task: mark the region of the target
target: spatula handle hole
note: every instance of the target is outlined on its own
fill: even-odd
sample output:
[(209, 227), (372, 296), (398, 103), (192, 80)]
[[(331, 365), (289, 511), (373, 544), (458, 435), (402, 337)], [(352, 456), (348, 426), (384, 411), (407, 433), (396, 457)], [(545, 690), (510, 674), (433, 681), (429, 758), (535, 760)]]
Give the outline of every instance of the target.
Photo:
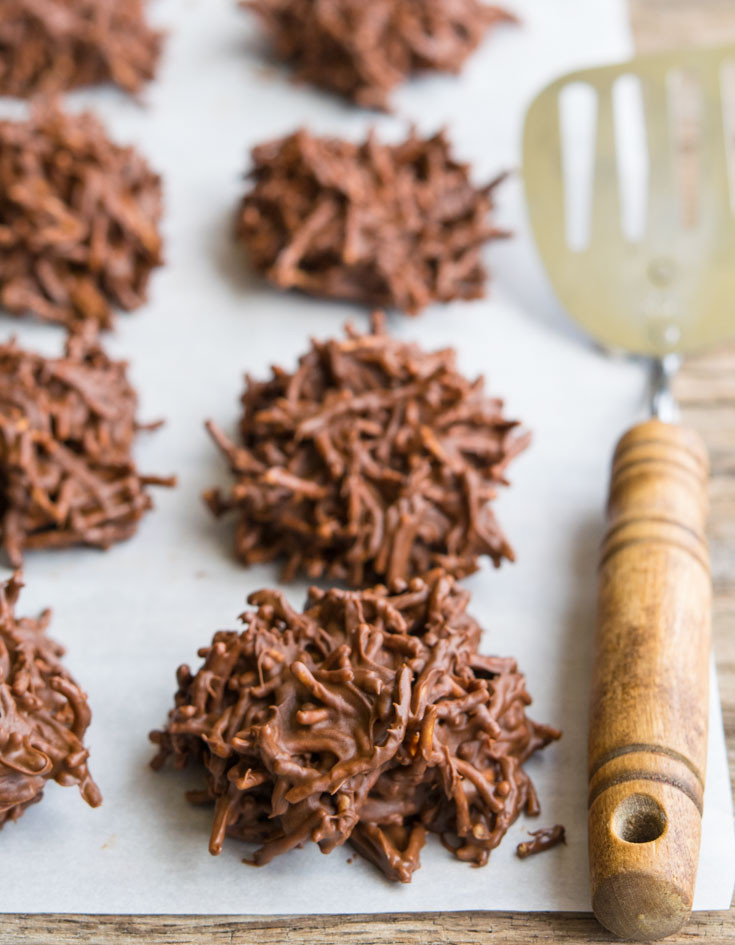
[(613, 814), (613, 831), (618, 838), (627, 843), (642, 844), (653, 842), (663, 835), (667, 826), (667, 818), (663, 809), (657, 801), (649, 795), (636, 793), (625, 797), (618, 805)]

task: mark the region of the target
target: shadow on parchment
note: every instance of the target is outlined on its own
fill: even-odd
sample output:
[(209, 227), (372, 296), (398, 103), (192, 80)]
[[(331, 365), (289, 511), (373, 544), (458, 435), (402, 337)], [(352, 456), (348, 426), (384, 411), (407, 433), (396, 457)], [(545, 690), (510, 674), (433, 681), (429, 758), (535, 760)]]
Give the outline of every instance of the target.
[[(230, 208), (223, 214), (219, 214), (211, 221), (211, 234), (206, 243), (211, 249), (212, 263), (236, 294), (244, 295), (263, 289), (269, 284), (252, 266), (245, 248), (236, 238), (236, 224), (240, 197), (237, 197)], [(243, 177), (241, 190), (244, 195), (246, 188), (246, 184)]]

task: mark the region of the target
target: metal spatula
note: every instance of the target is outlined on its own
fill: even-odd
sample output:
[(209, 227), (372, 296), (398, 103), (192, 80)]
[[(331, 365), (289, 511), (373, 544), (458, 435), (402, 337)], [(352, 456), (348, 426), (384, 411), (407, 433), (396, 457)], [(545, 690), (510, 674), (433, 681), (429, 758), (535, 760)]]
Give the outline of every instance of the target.
[[(620, 440), (613, 462), (606, 533), (600, 562), (598, 620), (589, 735), (589, 848), (593, 908), (602, 924), (622, 937), (648, 942), (679, 930), (691, 910), (699, 853), (707, 742), (711, 588), (705, 530), (708, 466), (705, 448), (696, 434), (679, 426), (669, 383), (683, 353), (712, 344), (735, 332), (735, 185), (729, 172), (727, 138), (723, 88), (735, 64), (735, 47), (638, 58), (622, 65), (575, 72), (553, 83), (532, 103), (526, 119), (523, 148), (525, 186), (531, 225), (553, 286), (572, 317), (604, 346), (650, 357), (655, 371), (650, 420), (633, 428)], [(565, 179), (559, 106), (570, 87), (586, 89), (596, 104), (594, 166), (587, 234), (574, 249), (568, 244), (569, 189), (578, 183)], [(625, 157), (619, 142), (633, 127), (618, 107), (621, 82), (641, 92), (649, 172), (642, 231), (631, 236), (621, 221)], [(688, 147), (678, 150), (677, 120), (689, 112)], [(681, 109), (676, 92), (689, 102)]]

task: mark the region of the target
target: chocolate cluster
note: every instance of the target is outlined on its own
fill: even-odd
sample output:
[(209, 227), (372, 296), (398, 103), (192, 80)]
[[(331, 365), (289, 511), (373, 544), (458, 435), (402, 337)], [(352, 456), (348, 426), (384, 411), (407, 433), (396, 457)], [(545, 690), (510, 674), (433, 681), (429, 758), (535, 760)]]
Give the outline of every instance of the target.
[(323, 3), (312, 0), (244, 0), (241, 5), (257, 14), (271, 37), (276, 56), (293, 66), (298, 78), (338, 93), (366, 107), (384, 109), (388, 107), (389, 92), (411, 75), (433, 71), (457, 73), (491, 28), (500, 23), (513, 21), (515, 17), (501, 9), (476, 0), (331, 0)]
[(22, 582), (18, 573), (0, 586), (0, 828), (9, 820), (17, 820), (28, 806), (41, 800), (45, 784), (51, 779), (64, 786), (76, 785), (85, 801), (94, 808), (102, 802), (102, 796), (87, 767), (88, 752), (82, 742), (91, 718), (86, 696), (59, 661), (65, 651), (45, 634), (51, 614), (47, 610), (36, 620), (29, 618), (16, 618), (14, 611)]
[(143, 303), (151, 270), (162, 262), (158, 224), (161, 213), (161, 183), (135, 149), (121, 147), (111, 142), (98, 120), (89, 113), (71, 117), (52, 104), (36, 105), (28, 121), (0, 121), (0, 306), (14, 315), (32, 314), (43, 320), (73, 326), (86, 321), (104, 329), (112, 325), (114, 307), (131, 310)]
[(130, 453), (138, 427), (135, 417), (137, 397), (127, 378), (127, 364), (110, 360), (95, 339), (71, 335), (63, 358), (47, 358), (19, 347), (13, 340), (0, 346), (0, 543), (13, 566), (20, 565), (24, 549), (53, 548), (81, 544), (105, 548), (134, 534), (143, 513), (153, 505), (146, 486), (156, 484), (172, 485), (174, 480), (140, 475)]
[(219, 854), (226, 836), (259, 845), (252, 862), (261, 865), (311, 839), (326, 853), (347, 842), (394, 881), (410, 882), (428, 831), (435, 832), (456, 858), (481, 866), (520, 813), (537, 814), (540, 806), (523, 764), (533, 753), (561, 735), (556, 729), (529, 720), (524, 709), (531, 701), (514, 660), (478, 654), (480, 627), (466, 611), (469, 594), (438, 569), (421, 579), (355, 592), (311, 589), (304, 613), (294, 610), (279, 591), (265, 590), (249, 596), (255, 610), (243, 614), (244, 631), (219, 631), (199, 653), (205, 662), (194, 675), (186, 665), (178, 668), (178, 690), (166, 729), (150, 734), (160, 748), (153, 767), (160, 767), (170, 755), (177, 766), (203, 765), (206, 787), (188, 796), (192, 802), (215, 804), (209, 852)]
[(237, 557), (246, 565), (282, 558), (285, 581), (302, 571), (311, 578), (327, 577), (362, 586), (377, 580), (408, 580), (438, 566), (461, 578), (477, 569), (479, 556), (489, 556), (495, 565), (514, 556), (489, 504), (505, 479), (506, 466), (528, 443), (528, 435), (518, 431), (518, 422), (503, 416), (503, 402), (486, 394), (482, 378), (470, 382), (457, 369), (454, 349), (429, 352), (383, 333), (378, 318), (373, 334), (358, 334), (349, 328), (343, 340), (314, 341), (293, 374), (276, 367), (269, 381), (246, 380), (239, 442), (234, 445), (212, 421), (207, 425), (226, 459), (236, 480), (228, 493), (215, 488), (204, 495), (215, 515), (231, 514), (236, 518), (235, 544)]
[(483, 246), (489, 239), (508, 235), (490, 222), (495, 182), (478, 188), (471, 183), (468, 165), (454, 161), (444, 132), (425, 139), (414, 132), (398, 145), (380, 144), (373, 134), (363, 143), (313, 136), (304, 130), (252, 149), (252, 185), (242, 201), (237, 220), (237, 232), (254, 267), (278, 287), (417, 314), (430, 303), (482, 297), (487, 276), (482, 257)]
[(2, 0), (0, 7), (0, 95), (27, 97), (40, 93), (54, 93), (81, 86), (111, 82), (130, 92), (136, 93), (154, 76), (161, 48), (161, 34), (151, 29), (146, 20), (143, 0)]

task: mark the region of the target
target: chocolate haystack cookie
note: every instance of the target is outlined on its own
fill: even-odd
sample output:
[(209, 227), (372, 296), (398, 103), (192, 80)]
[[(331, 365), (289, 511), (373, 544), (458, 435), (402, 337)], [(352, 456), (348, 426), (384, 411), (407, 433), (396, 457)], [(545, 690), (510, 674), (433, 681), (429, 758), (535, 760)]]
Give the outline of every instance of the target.
[(92, 807), (100, 806), (102, 797), (87, 767), (88, 752), (83, 746), (83, 738), (92, 718), (86, 696), (59, 662), (65, 650), (45, 635), (51, 612), (46, 610), (37, 620), (15, 617), (14, 609), (23, 582), (17, 573), (9, 580), (0, 584), (0, 828), (9, 820), (17, 820), (31, 804), (40, 801), (47, 781), (52, 780), (64, 786), (77, 785), (84, 800)]
[(496, 565), (514, 555), (488, 504), (505, 480), (506, 465), (528, 444), (529, 435), (518, 432), (518, 422), (503, 417), (502, 402), (485, 394), (482, 377), (471, 383), (456, 370), (454, 349), (425, 352), (418, 345), (399, 341), (383, 333), (377, 318), (374, 334), (360, 335), (348, 328), (346, 340), (315, 341), (292, 375), (276, 367), (269, 382), (247, 378), (239, 445), (235, 445), (210, 421), (207, 428), (226, 457), (236, 481), (227, 495), (214, 488), (204, 496), (216, 516), (234, 512), (237, 522), (235, 542), (237, 555), (245, 565), (285, 558), (284, 580), (302, 571), (312, 578), (326, 576), (358, 586), (381, 580), (408, 580), (438, 565), (460, 578), (476, 570), (479, 556), (488, 555)]
[(162, 262), (158, 222), (161, 215), (161, 182), (135, 150), (112, 144), (98, 120), (88, 113), (77, 116), (66, 115), (54, 105), (36, 106), (29, 121), (0, 121), (0, 306), (17, 315), (31, 314), (44, 320), (71, 326), (85, 321), (107, 329), (113, 322), (112, 306), (130, 310), (143, 303), (151, 270)]
[(512, 22), (516, 19), (506, 11), (477, 0), (320, 0), (243, 0), (242, 6), (255, 12), (263, 22), (272, 40), (276, 55), (294, 67), (298, 78), (338, 93), (366, 107), (386, 109), (390, 91), (413, 74), (435, 71), (457, 73), (491, 27), (502, 22)]
[(74, 336), (68, 341), (65, 357), (52, 359), (22, 349), (13, 341), (0, 346), (0, 543), (13, 566), (19, 566), (24, 549), (53, 548), (82, 544), (105, 548), (132, 535), (152, 502), (146, 487), (150, 485), (173, 485), (175, 480), (139, 475), (130, 452), (138, 426), (135, 419), (137, 397), (127, 378), (127, 364), (110, 360), (96, 341)]
[(416, 314), (430, 303), (482, 297), (487, 276), (481, 253), (486, 240), (509, 235), (491, 225), (492, 193), (499, 179), (479, 189), (471, 184), (468, 165), (454, 161), (444, 132), (425, 139), (413, 133), (399, 145), (380, 144), (372, 134), (362, 145), (333, 138), (317, 138), (302, 130), (285, 138), (258, 146), (253, 151), (252, 188), (243, 199), (237, 218), (237, 236), (244, 244), (254, 267), (279, 287)]
[(76, 87), (111, 82), (135, 94), (154, 76), (161, 48), (161, 34), (151, 29), (146, 20), (142, 0), (3, 0), (0, 4), (0, 94), (27, 97), (40, 93), (55, 93)]
[(225, 836), (260, 844), (252, 860), (259, 865), (311, 839), (326, 853), (348, 841), (392, 880), (410, 882), (428, 831), (436, 832), (457, 858), (482, 866), (520, 812), (539, 813), (538, 800), (522, 764), (536, 751), (561, 735), (556, 729), (531, 721), (524, 712), (530, 700), (514, 660), (478, 654), (480, 627), (465, 611), (470, 596), (439, 570), (422, 579), (358, 592), (310, 590), (305, 613), (294, 612), (280, 592), (265, 590), (249, 596), (257, 611), (243, 614), (244, 632), (217, 631), (210, 646), (199, 651), (205, 662), (194, 676), (186, 665), (177, 670), (179, 687), (166, 729), (150, 736), (160, 747), (153, 767), (160, 767), (171, 754), (178, 768), (192, 761), (206, 768), (206, 788), (188, 795), (193, 802), (216, 804), (209, 852), (220, 853)]

